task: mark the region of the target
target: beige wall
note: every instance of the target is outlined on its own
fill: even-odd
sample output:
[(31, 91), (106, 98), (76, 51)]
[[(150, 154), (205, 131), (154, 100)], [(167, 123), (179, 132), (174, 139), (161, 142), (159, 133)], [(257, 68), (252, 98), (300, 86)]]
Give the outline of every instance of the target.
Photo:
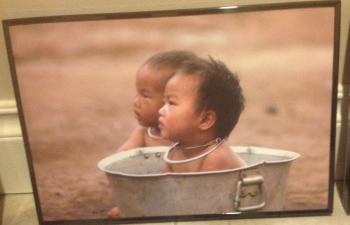
[[(258, 3), (288, 2), (292, 1), (295, 2), (298, 0), (234, 0), (228, 1), (220, 0), (180, 0), (176, 1), (170, 0), (147, 0), (143, 1), (135, 0), (73, 0), (33, 0), (29, 1), (23, 0), (0, 0), (0, 20), (6, 19), (28, 17), (79, 14), (137, 11), (202, 7), (210, 7), (226, 5), (243, 5)], [(5, 43), (2, 28), (0, 34), (0, 192), (8, 193), (31, 192), (30, 182), (18, 120), (10, 74), (7, 57)], [(340, 72), (342, 72), (347, 34), (350, 18), (350, 1), (344, 0), (342, 2), (340, 66)]]

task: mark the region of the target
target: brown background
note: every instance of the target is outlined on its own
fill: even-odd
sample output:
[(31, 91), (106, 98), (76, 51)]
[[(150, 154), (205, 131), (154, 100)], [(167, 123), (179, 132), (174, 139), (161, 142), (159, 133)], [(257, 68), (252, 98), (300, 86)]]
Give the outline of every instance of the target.
[(136, 124), (132, 112), (132, 100), (135, 93), (134, 81), (136, 69), (151, 55), (159, 51), (174, 49), (189, 49), (204, 57), (210, 55), (223, 61), (240, 76), (247, 102), (246, 108), (237, 127), (230, 136), (229, 143), (233, 145), (249, 145), (285, 149), (300, 153), (301, 157), (293, 164), (289, 179), (285, 210), (323, 209), (327, 207), (329, 166), (333, 41), (333, 9), (317, 8), (252, 12), (233, 14), (167, 18), (55, 23), (14, 26), (10, 29), (21, 98), (44, 220), (60, 220), (105, 218), (107, 210), (113, 206), (110, 188), (104, 174), (95, 166), (99, 160), (111, 154), (127, 137)]

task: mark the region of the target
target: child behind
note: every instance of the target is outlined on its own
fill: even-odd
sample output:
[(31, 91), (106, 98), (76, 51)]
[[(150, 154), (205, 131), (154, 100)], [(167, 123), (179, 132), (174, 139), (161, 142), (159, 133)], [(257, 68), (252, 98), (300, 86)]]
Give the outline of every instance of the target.
[(165, 86), (168, 80), (174, 75), (176, 71), (184, 61), (196, 58), (195, 54), (188, 51), (175, 50), (171, 51), (167, 51), (158, 53), (149, 58), (138, 70), (136, 74), (136, 87), (137, 93), (133, 103), (134, 114), (139, 124), (139, 126), (135, 128), (125, 143), (120, 146), (117, 151), (118, 152), (139, 147), (158, 146), (167, 145), (171, 144), (171, 142), (160, 137), (159, 133), (158, 124), (159, 110), (163, 104), (163, 94)]
[(162, 137), (177, 143), (165, 154), (164, 158), (166, 162), (165, 168), (165, 172), (194, 172), (224, 170), (241, 167), (245, 165), (244, 161), (236, 154), (232, 152), (230, 148), (225, 142), (225, 140), (233, 129), (238, 121), (241, 113), (244, 108), (244, 99), (238, 78), (221, 62), (216, 61), (211, 58), (208, 60), (197, 58), (184, 62), (173, 77), (169, 79), (164, 92), (165, 100), (165, 104), (159, 111), (160, 115), (159, 120), (159, 128)]
[[(126, 142), (120, 146), (116, 151), (119, 152), (139, 147), (159, 146), (170, 145), (171, 142), (160, 137), (160, 132), (158, 126), (159, 110), (163, 104), (163, 94), (166, 83), (175, 73), (184, 61), (191, 60), (197, 56), (193, 53), (188, 51), (176, 50), (168, 51), (158, 53), (149, 58), (143, 65), (141, 65), (136, 74), (136, 89), (137, 93), (135, 97), (133, 106), (134, 110), (134, 114), (139, 124), (132, 132)], [(114, 207), (108, 211), (108, 218), (119, 218), (120, 213), (118, 207)]]

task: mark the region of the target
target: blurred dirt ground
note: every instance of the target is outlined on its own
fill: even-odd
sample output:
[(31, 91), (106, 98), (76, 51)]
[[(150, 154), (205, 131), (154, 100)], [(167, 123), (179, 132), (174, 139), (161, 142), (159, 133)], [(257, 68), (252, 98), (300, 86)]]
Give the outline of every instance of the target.
[(246, 13), (188, 17), (55, 23), (15, 26), (10, 29), (21, 98), (44, 220), (69, 220), (106, 218), (106, 212), (114, 205), (106, 177), (96, 166), (99, 160), (111, 154), (126, 138), (136, 124), (131, 107), (135, 91), (134, 84), (135, 71), (146, 58), (159, 51), (174, 49), (189, 49), (204, 57), (210, 55), (223, 61), (234, 71), (239, 74), (247, 101), (247, 106), (236, 129), (232, 132), (229, 142), (233, 145), (252, 145), (292, 150), (302, 155), (291, 168), (285, 205), (286, 210), (318, 209), (327, 207), (330, 147), (330, 133), (333, 45), (333, 10), (325, 8), (315, 9), (281, 10)]

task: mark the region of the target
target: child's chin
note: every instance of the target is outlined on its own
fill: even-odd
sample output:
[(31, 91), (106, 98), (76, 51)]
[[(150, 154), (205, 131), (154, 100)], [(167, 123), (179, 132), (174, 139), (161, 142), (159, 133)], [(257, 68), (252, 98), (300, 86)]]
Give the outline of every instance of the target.
[(167, 133), (162, 130), (160, 130), (160, 136), (165, 139), (168, 139), (169, 137), (169, 135)]
[(142, 120), (138, 120), (139, 125), (143, 126), (144, 127), (150, 127), (148, 122), (146, 122)]

